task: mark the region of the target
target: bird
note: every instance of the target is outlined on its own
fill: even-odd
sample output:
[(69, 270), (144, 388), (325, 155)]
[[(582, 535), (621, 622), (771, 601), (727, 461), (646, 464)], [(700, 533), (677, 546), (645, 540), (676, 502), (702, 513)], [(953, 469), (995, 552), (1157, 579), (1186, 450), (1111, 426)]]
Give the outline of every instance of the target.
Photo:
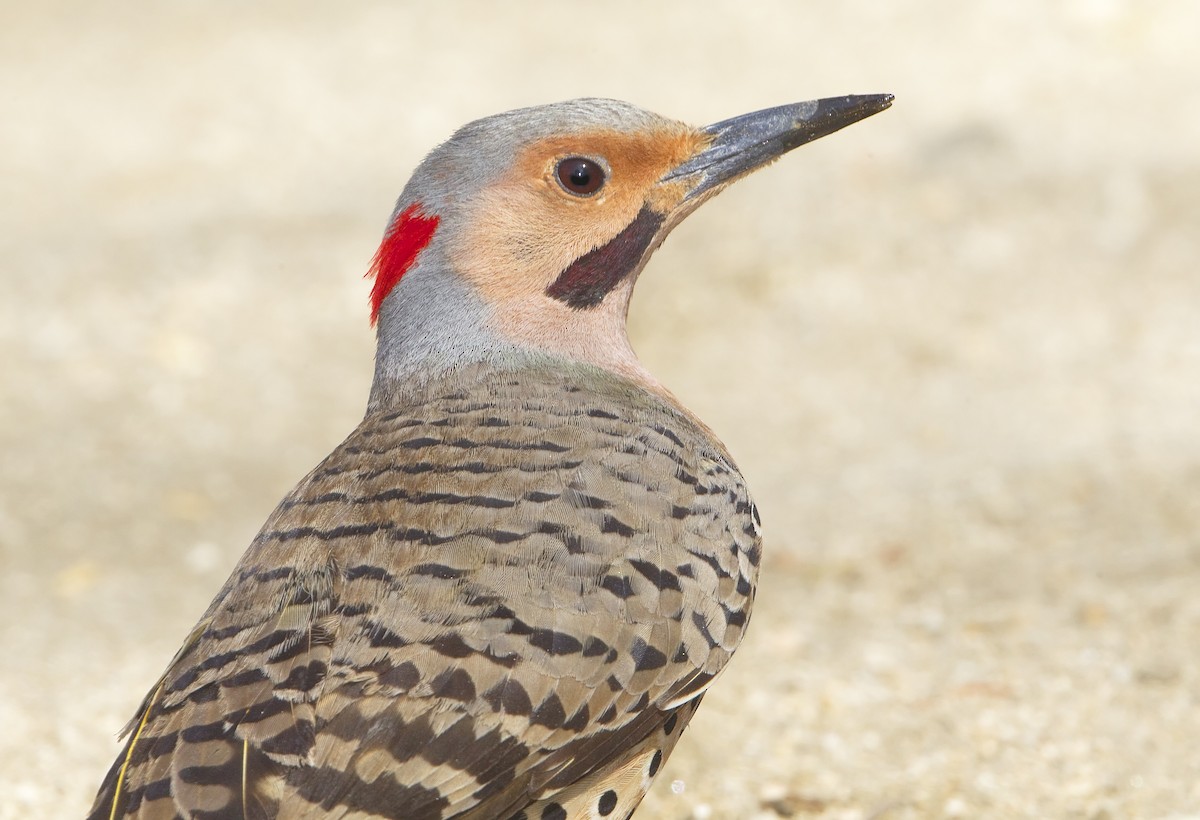
[(275, 509), (123, 732), (124, 743), (99, 790), (88, 819), (356, 818), (549, 820), (631, 817), (746, 631), (762, 561), (761, 520), (741, 474), (719, 438), (642, 365), (627, 339), (626, 316), (635, 282), (654, 250), (683, 218), (726, 187), (791, 150), (890, 107), (891, 94), (827, 98), (774, 107), (697, 128), (612, 99), (584, 98), (509, 111), (467, 123), (425, 157), (403, 189), (371, 265), (370, 318), (377, 336), (374, 376), (363, 421)]

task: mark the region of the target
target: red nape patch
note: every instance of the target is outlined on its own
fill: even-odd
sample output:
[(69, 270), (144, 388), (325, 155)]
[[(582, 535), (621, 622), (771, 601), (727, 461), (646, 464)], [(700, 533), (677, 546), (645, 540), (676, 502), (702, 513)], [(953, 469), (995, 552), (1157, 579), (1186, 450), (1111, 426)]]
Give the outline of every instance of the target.
[(412, 265), (419, 254), (431, 240), (439, 221), (438, 216), (426, 216), (420, 213), (420, 203), (414, 203), (407, 208), (393, 221), (373, 259), (367, 276), (375, 278), (371, 293), (371, 325), (375, 324), (383, 301)]

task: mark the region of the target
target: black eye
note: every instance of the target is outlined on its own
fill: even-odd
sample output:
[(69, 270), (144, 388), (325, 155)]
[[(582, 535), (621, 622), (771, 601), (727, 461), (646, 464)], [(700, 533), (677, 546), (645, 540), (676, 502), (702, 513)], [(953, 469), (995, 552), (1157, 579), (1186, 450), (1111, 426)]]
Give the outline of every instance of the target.
[(605, 181), (605, 173), (602, 167), (594, 161), (583, 157), (570, 157), (560, 161), (557, 167), (557, 176), (560, 183), (568, 192), (583, 196), (591, 195), (601, 188)]

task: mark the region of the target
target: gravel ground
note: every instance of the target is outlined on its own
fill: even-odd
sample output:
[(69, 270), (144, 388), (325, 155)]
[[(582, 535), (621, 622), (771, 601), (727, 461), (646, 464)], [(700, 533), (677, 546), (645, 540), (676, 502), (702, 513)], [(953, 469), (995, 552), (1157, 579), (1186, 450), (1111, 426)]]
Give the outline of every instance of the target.
[(630, 324), (645, 362), (726, 439), (755, 491), (767, 526), (768, 554), (754, 627), (638, 818), (1200, 817), (1200, 56), (1200, 5), (1188, 0), (842, 2), (511, 4), (91, 3), (7, 4), (0, 13), (0, 249), (4, 261), (0, 322), (0, 632), (1, 818), (80, 817), (117, 749), (115, 737), (277, 499), (354, 426), (364, 407), (372, 351), (363, 275), (395, 196), (422, 153), (468, 119), (510, 107), (582, 95), (614, 96), (699, 123), (774, 104), (850, 92), (895, 92), (894, 109), (801, 151), (706, 206), (673, 234), (643, 278)]

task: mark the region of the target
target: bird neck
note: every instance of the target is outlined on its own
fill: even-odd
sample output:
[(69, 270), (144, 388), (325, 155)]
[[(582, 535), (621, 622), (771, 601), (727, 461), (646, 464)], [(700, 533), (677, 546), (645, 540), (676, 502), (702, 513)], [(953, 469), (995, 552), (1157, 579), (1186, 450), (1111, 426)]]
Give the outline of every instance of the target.
[(499, 369), (546, 368), (582, 372), (593, 369), (609, 372), (677, 406), (677, 399), (641, 365), (628, 340), (624, 323), (629, 292), (612, 292), (612, 303), (602, 310), (576, 310), (556, 302), (550, 305), (515, 302), (490, 305), (463, 278), (441, 265), (433, 254), (401, 279), (378, 309), (376, 365), (368, 412), (384, 408), (432, 381), (459, 372), (493, 366)]

